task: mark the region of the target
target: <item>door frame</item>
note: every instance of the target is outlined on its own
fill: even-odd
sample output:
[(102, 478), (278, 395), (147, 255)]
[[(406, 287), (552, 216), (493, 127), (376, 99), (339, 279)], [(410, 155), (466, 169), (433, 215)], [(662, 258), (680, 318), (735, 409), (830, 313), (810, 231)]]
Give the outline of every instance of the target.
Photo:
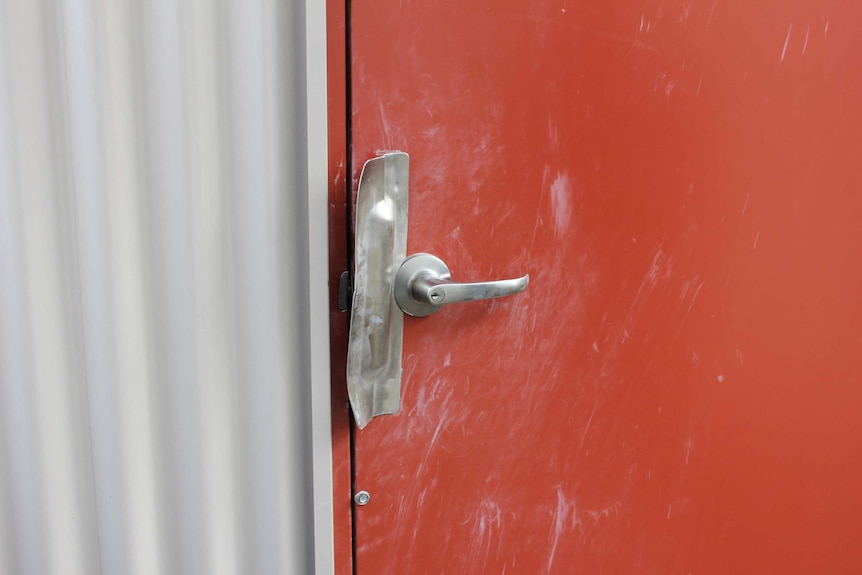
[(328, 159), (327, 41), (328, 37), (327, 2), (304, 0), (304, 22), (297, 23), (304, 37), (296, 40), (300, 45), (298, 52), (304, 56), (303, 61), (294, 63), (305, 68), (305, 130), (306, 186), (297, 193), (305, 195), (307, 256), (306, 269), (308, 280), (306, 302), (297, 302), (300, 306), (307, 304), (307, 324), (308, 346), (306, 350), (308, 403), (310, 407), (310, 421), (305, 440), (306, 458), (311, 464), (311, 502), (312, 508), (315, 573), (335, 573), (333, 490), (333, 451), (330, 352), (330, 325), (329, 271), (330, 265), (329, 235), (330, 197)]
[[(354, 182), (353, 166), (349, 154), (350, 105), (349, 86), (349, 0), (325, 0), (314, 7), (324, 12), (324, 26), (325, 34), (318, 34), (314, 40), (323, 41), (323, 57), (308, 63), (309, 70), (325, 71), (324, 92), (318, 93), (313, 105), (322, 106), (326, 124), (316, 123), (309, 108), (309, 131), (327, 136), (327, 148), (325, 181), (328, 197), (327, 212), (311, 224), (320, 232), (328, 222), (326, 237), (316, 239), (319, 246), (328, 246), (326, 257), (319, 257), (318, 262), (328, 262), (328, 292), (321, 286), (317, 293), (328, 293), (328, 316), (318, 315), (320, 325), (328, 324), (328, 371), (325, 380), (315, 381), (315, 389), (321, 390), (325, 387), (328, 394), (326, 407), (319, 399), (319, 409), (327, 409), (329, 430), (315, 437), (315, 441), (328, 441), (329, 455), (326, 469), (315, 470), (315, 546), (317, 573), (333, 573), (337, 575), (352, 575), (354, 560), (352, 450), (353, 428), (346, 388), (346, 364), (349, 322), (349, 312), (338, 308), (338, 299), (341, 274), (349, 271), (349, 237), (351, 211), (348, 206), (349, 188)], [(328, 519), (318, 517), (318, 493), (329, 495)], [(329, 483), (316, 481), (324, 472), (328, 474)], [(329, 563), (323, 563), (322, 553), (327, 556)], [(309, 107), (313, 98), (309, 94)]]

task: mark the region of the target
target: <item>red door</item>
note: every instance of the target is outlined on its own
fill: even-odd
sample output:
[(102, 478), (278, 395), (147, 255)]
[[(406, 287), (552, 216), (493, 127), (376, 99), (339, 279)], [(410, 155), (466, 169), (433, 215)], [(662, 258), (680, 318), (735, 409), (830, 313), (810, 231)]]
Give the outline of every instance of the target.
[(429, 318), (405, 318), (401, 409), (354, 432), (354, 488), (371, 493), (369, 504), (355, 507), (355, 567), (358, 574), (561, 573), (757, 574), (862, 573), (862, 102), (862, 4), (854, 0), (617, 1), (464, 1), (356, 0), (350, 6), (353, 184), (364, 161), (386, 149), (411, 154), (408, 253), (431, 252), (446, 261), (456, 279), (472, 282), (531, 274), (528, 291), (510, 298), (448, 306)]

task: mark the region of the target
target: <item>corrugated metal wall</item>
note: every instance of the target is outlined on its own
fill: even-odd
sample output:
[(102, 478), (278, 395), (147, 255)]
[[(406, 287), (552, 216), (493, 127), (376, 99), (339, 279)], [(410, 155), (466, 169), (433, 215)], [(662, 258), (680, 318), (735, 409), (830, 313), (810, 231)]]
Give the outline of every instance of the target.
[(308, 213), (325, 208), (308, 206), (308, 150), (306, 10), (303, 3), (272, 0), (0, 0), (0, 574), (307, 573), (314, 562), (312, 483), (310, 356), (325, 327), (310, 335), (309, 252)]

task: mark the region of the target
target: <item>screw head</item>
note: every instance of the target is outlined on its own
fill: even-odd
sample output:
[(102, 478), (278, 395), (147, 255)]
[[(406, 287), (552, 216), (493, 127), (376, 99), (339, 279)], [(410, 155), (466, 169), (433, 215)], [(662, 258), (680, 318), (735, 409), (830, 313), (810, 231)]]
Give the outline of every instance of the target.
[(366, 491), (358, 491), (354, 497), (354, 501), (357, 505), (362, 506), (366, 505), (370, 500), (370, 494)]

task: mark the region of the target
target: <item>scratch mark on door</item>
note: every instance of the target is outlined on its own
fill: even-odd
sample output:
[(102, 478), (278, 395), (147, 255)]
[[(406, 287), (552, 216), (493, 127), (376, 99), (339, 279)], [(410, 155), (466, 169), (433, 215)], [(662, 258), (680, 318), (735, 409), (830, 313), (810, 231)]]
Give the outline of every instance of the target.
[(382, 131), (387, 145), (387, 150), (391, 151), (392, 147), (391, 133), (391, 129), (383, 107), (382, 101), (378, 101), (378, 106), (380, 117)]
[(597, 407), (594, 406), (590, 415), (588, 421), (582, 434), (579, 446), (579, 451), (584, 446), (585, 439), (589, 432)]
[(553, 565), (559, 540), (566, 525), (570, 512), (572, 513), (573, 524), (577, 525), (577, 510), (574, 502), (568, 502), (565, 497), (560, 486), (557, 487), (557, 506), (554, 515), (554, 521), (551, 546), (548, 558), (546, 573), (551, 574), (553, 571)]
[(564, 237), (568, 229), (572, 211), (571, 195), (572, 191), (572, 186), (571, 181), (568, 175), (564, 173), (559, 173), (552, 184), (550, 189), (554, 218), (555, 232), (558, 237)]
[(780, 58), (780, 62), (783, 62), (789, 45), (790, 38), (792, 31), (792, 22), (789, 27), (783, 48), (781, 54)]

